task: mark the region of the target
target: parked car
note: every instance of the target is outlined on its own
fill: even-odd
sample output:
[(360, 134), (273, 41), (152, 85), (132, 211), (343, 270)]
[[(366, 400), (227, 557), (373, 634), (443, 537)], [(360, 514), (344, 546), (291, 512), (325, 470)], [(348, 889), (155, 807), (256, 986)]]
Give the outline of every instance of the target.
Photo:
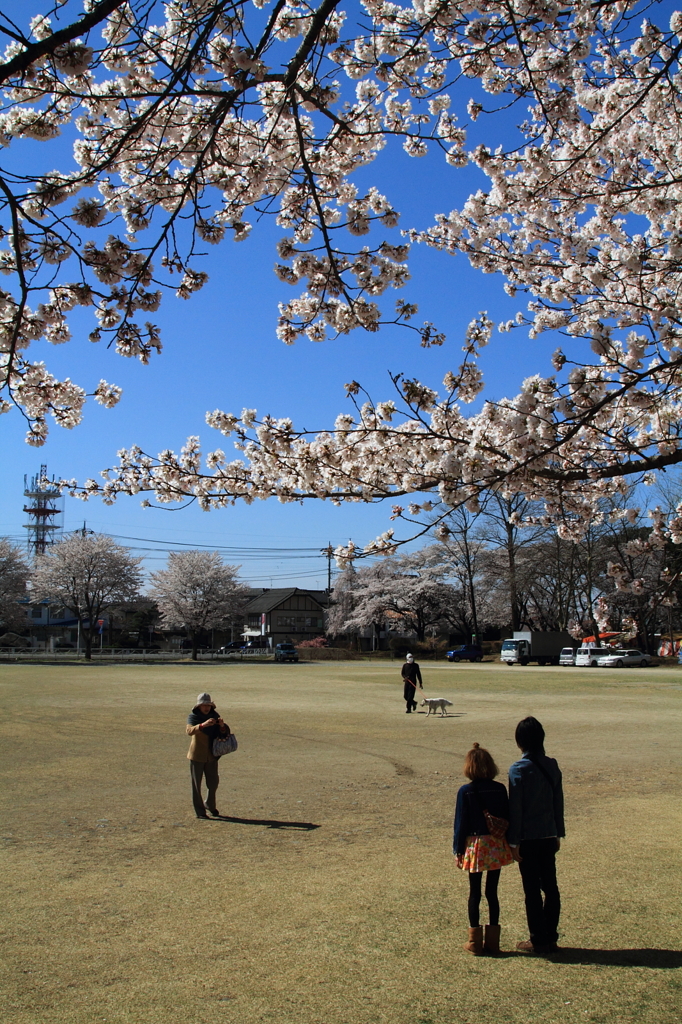
[(274, 659), (277, 662), (299, 662), (299, 657), (298, 652), (293, 643), (285, 643), (276, 644)]
[(561, 651), (559, 659), (559, 666), (576, 666), (576, 650), (571, 647), (564, 647)]
[(607, 655), (599, 657), (598, 662), (599, 667), (643, 667), (651, 665), (651, 656), (640, 651), (632, 649), (619, 649), (609, 652)]
[(609, 649), (591, 645), (579, 647), (575, 655), (575, 667), (598, 667), (598, 659), (606, 653), (610, 653)]
[(219, 649), (219, 653), (227, 653), (227, 652), (240, 650), (246, 646), (245, 642), (242, 640), (237, 641), (233, 641), (223, 646)]
[(471, 662), (481, 662), (483, 655), (482, 647), (476, 644), (463, 644), (448, 651), (446, 655), (449, 661), (454, 662), (458, 662), (463, 660), (467, 660)]

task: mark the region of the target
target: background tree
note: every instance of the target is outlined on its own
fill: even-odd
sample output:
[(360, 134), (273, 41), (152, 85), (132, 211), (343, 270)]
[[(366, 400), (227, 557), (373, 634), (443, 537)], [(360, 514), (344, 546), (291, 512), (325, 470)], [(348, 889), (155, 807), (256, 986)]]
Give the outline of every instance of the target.
[(545, 526), (524, 527), (523, 523), (538, 513), (538, 505), (527, 500), (522, 493), (510, 495), (497, 492), (489, 496), (484, 506), (484, 530), (483, 535), (490, 545), (487, 562), (488, 586), (497, 593), (497, 599), (507, 601), (507, 621), (512, 631), (519, 630), (527, 617), (528, 593), (532, 577), (528, 563), (520, 563), (521, 551), (535, 543), (547, 531)]
[(248, 599), (248, 590), (237, 578), (239, 566), (224, 563), (217, 552), (191, 550), (183, 552), (171, 552), (168, 557), (167, 568), (151, 574), (150, 596), (156, 601), (165, 625), (185, 628), (192, 643), (192, 659), (196, 660), (199, 637), (205, 631), (226, 626), (241, 612)]
[(27, 584), (30, 574), (30, 570), (24, 554), (20, 548), (10, 542), (8, 538), (0, 538), (0, 629), (9, 630), (17, 628), (24, 629), (27, 623), (26, 618), (26, 607), (19, 605), (19, 601), (27, 597)]
[(339, 573), (335, 580), (326, 617), (326, 632), (328, 636), (335, 637), (341, 636), (350, 632), (347, 624), (351, 618), (355, 607), (356, 571), (354, 566), (350, 564), (348, 568)]
[(413, 634), (419, 641), (423, 641), (428, 633), (436, 630), (447, 622), (455, 599), (454, 588), (446, 582), (448, 567), (439, 560), (439, 551), (429, 547), (416, 552), (382, 560), (371, 566), (358, 569), (353, 577), (352, 589), (353, 605), (351, 613), (343, 623), (344, 630), (371, 628), (376, 639), (383, 625), (394, 631)]
[(456, 581), (458, 593), (451, 611), (451, 621), (456, 630), (468, 639), (474, 634), (480, 643), (479, 609), (483, 603), (479, 594), (480, 578), (486, 554), (486, 544), (483, 534), (483, 508), (471, 513), (466, 507), (460, 507), (449, 514), (445, 522), (447, 533), (442, 530), (440, 548), (442, 561), (448, 565), (451, 578)]
[(105, 535), (74, 533), (55, 545), (36, 560), (32, 581), (32, 591), (36, 598), (54, 601), (70, 609), (78, 619), (85, 648), (85, 659), (91, 659), (93, 640), (98, 629), (97, 622), (107, 610), (122, 602), (134, 599), (138, 595), (142, 581), (142, 573), (139, 567), (142, 559), (131, 555), (129, 550)]

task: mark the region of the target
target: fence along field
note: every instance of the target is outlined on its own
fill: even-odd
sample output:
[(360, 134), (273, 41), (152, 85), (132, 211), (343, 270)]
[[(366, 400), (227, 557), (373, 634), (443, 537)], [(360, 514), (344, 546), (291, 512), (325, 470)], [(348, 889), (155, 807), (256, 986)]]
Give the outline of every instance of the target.
[[(227, 1021), (311, 1024), (523, 1024), (537, 1018), (552, 1024), (671, 1024), (678, 1021), (682, 956), (679, 931), (680, 715), (681, 671), (595, 671), (425, 664), (425, 694), (453, 700), (447, 719), (404, 714), (398, 664), (357, 662), (316, 665), (3, 665), (0, 672), (2, 866), (3, 1018), (9, 1024), (167, 1024)], [(514, 757), (513, 726), (528, 712), (540, 717), (565, 776), (568, 833), (558, 860), (563, 901), (561, 954), (551, 962), (509, 954), (499, 960), (473, 958), (459, 951), (466, 934), (466, 880), (454, 869), (451, 848), (452, 813), (464, 754), (474, 739), (491, 748), (503, 772)], [(239, 739), (239, 751), (222, 761), (218, 808), (230, 820), (196, 821), (191, 807), (184, 721), (197, 691), (209, 689)], [(502, 947), (509, 951), (526, 934), (520, 884), (515, 867), (501, 874)]]

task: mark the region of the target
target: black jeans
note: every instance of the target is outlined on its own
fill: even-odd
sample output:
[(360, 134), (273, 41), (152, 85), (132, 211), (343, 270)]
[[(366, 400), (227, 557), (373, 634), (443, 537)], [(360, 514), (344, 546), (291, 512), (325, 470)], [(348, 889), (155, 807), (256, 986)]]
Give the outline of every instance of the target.
[(519, 866), (524, 890), (526, 911), (531, 943), (535, 946), (546, 946), (556, 943), (558, 938), (558, 925), (560, 914), (560, 895), (557, 883), (555, 861), (557, 842), (555, 838), (522, 841), (519, 850), (521, 859)]

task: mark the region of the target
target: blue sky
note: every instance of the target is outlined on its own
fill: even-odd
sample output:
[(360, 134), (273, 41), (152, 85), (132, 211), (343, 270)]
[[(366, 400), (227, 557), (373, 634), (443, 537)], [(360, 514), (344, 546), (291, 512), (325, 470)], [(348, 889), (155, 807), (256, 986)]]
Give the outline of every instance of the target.
[[(72, 320), (73, 340), (62, 347), (36, 344), (32, 358), (44, 358), (55, 375), (68, 375), (90, 391), (102, 377), (123, 387), (123, 399), (113, 411), (88, 402), (83, 424), (70, 432), (54, 426), (43, 449), (30, 448), (24, 441), (24, 423), (15, 412), (0, 418), (4, 470), (0, 509), (0, 534), (19, 538), (23, 531), (23, 477), (46, 463), (50, 475), (84, 479), (115, 463), (117, 449), (136, 443), (152, 455), (167, 447), (179, 450), (188, 434), (200, 434), (205, 449), (230, 445), (203, 422), (206, 411), (216, 408), (239, 413), (243, 407), (257, 408), (260, 414), (290, 415), (298, 427), (321, 430), (350, 405), (342, 387), (350, 378), (360, 381), (376, 399), (393, 397), (388, 372), (403, 372), (440, 389), (444, 373), (460, 364), (462, 337), (469, 321), (485, 308), (496, 322), (510, 318), (524, 302), (504, 295), (501, 276), (481, 275), (464, 260), (415, 245), (409, 261), (412, 280), (403, 290), (385, 295), (381, 304), (388, 315), (398, 297), (419, 303), (417, 321), (430, 320), (448, 335), (445, 346), (423, 351), (414, 332), (389, 327), (376, 334), (357, 333), (320, 344), (304, 341), (287, 348), (276, 337), (277, 304), (299, 293), (274, 276), (275, 242), (282, 232), (269, 220), (256, 225), (247, 241), (210, 247), (209, 257), (199, 265), (210, 273), (210, 282), (188, 302), (167, 296), (157, 316), (165, 348), (146, 368), (86, 340), (94, 322), (86, 312)], [(348, 505), (338, 508), (321, 502), (282, 506), (274, 500), (207, 513), (193, 506), (181, 511), (142, 509), (138, 498), (120, 498), (114, 507), (65, 499), (65, 529), (83, 525), (120, 537), (142, 538), (132, 547), (171, 546), (176, 542), (235, 548), (277, 548), (308, 549), (286, 558), (265, 553), (258, 559), (229, 555), (228, 561), (242, 562), (244, 577), (259, 586), (326, 585), (326, 563), (316, 550), (352, 539), (362, 545), (388, 526), (389, 506)], [(475, 168), (453, 169), (437, 154), (412, 160), (392, 141), (376, 162), (358, 175), (359, 187), (375, 184), (402, 213), (400, 227), (428, 228), (436, 212), (450, 212), (487, 181)], [(481, 361), (487, 382), (486, 395), (496, 399), (516, 392), (523, 378), (534, 372), (551, 373), (549, 356), (558, 342), (549, 336), (530, 342), (525, 332), (495, 334)], [(21, 144), (1, 154), (4, 167), (43, 155), (48, 166), (68, 167), (68, 148), (63, 142), (57, 147)], [(521, 117), (520, 110), (509, 124), (497, 119), (477, 124), (472, 140), (497, 145)], [(142, 551), (150, 569), (162, 567), (165, 556)], [(461, 113), (472, 91), (467, 82), (453, 107)], [(44, 11), (42, 3), (20, 4), (21, 11)]]

